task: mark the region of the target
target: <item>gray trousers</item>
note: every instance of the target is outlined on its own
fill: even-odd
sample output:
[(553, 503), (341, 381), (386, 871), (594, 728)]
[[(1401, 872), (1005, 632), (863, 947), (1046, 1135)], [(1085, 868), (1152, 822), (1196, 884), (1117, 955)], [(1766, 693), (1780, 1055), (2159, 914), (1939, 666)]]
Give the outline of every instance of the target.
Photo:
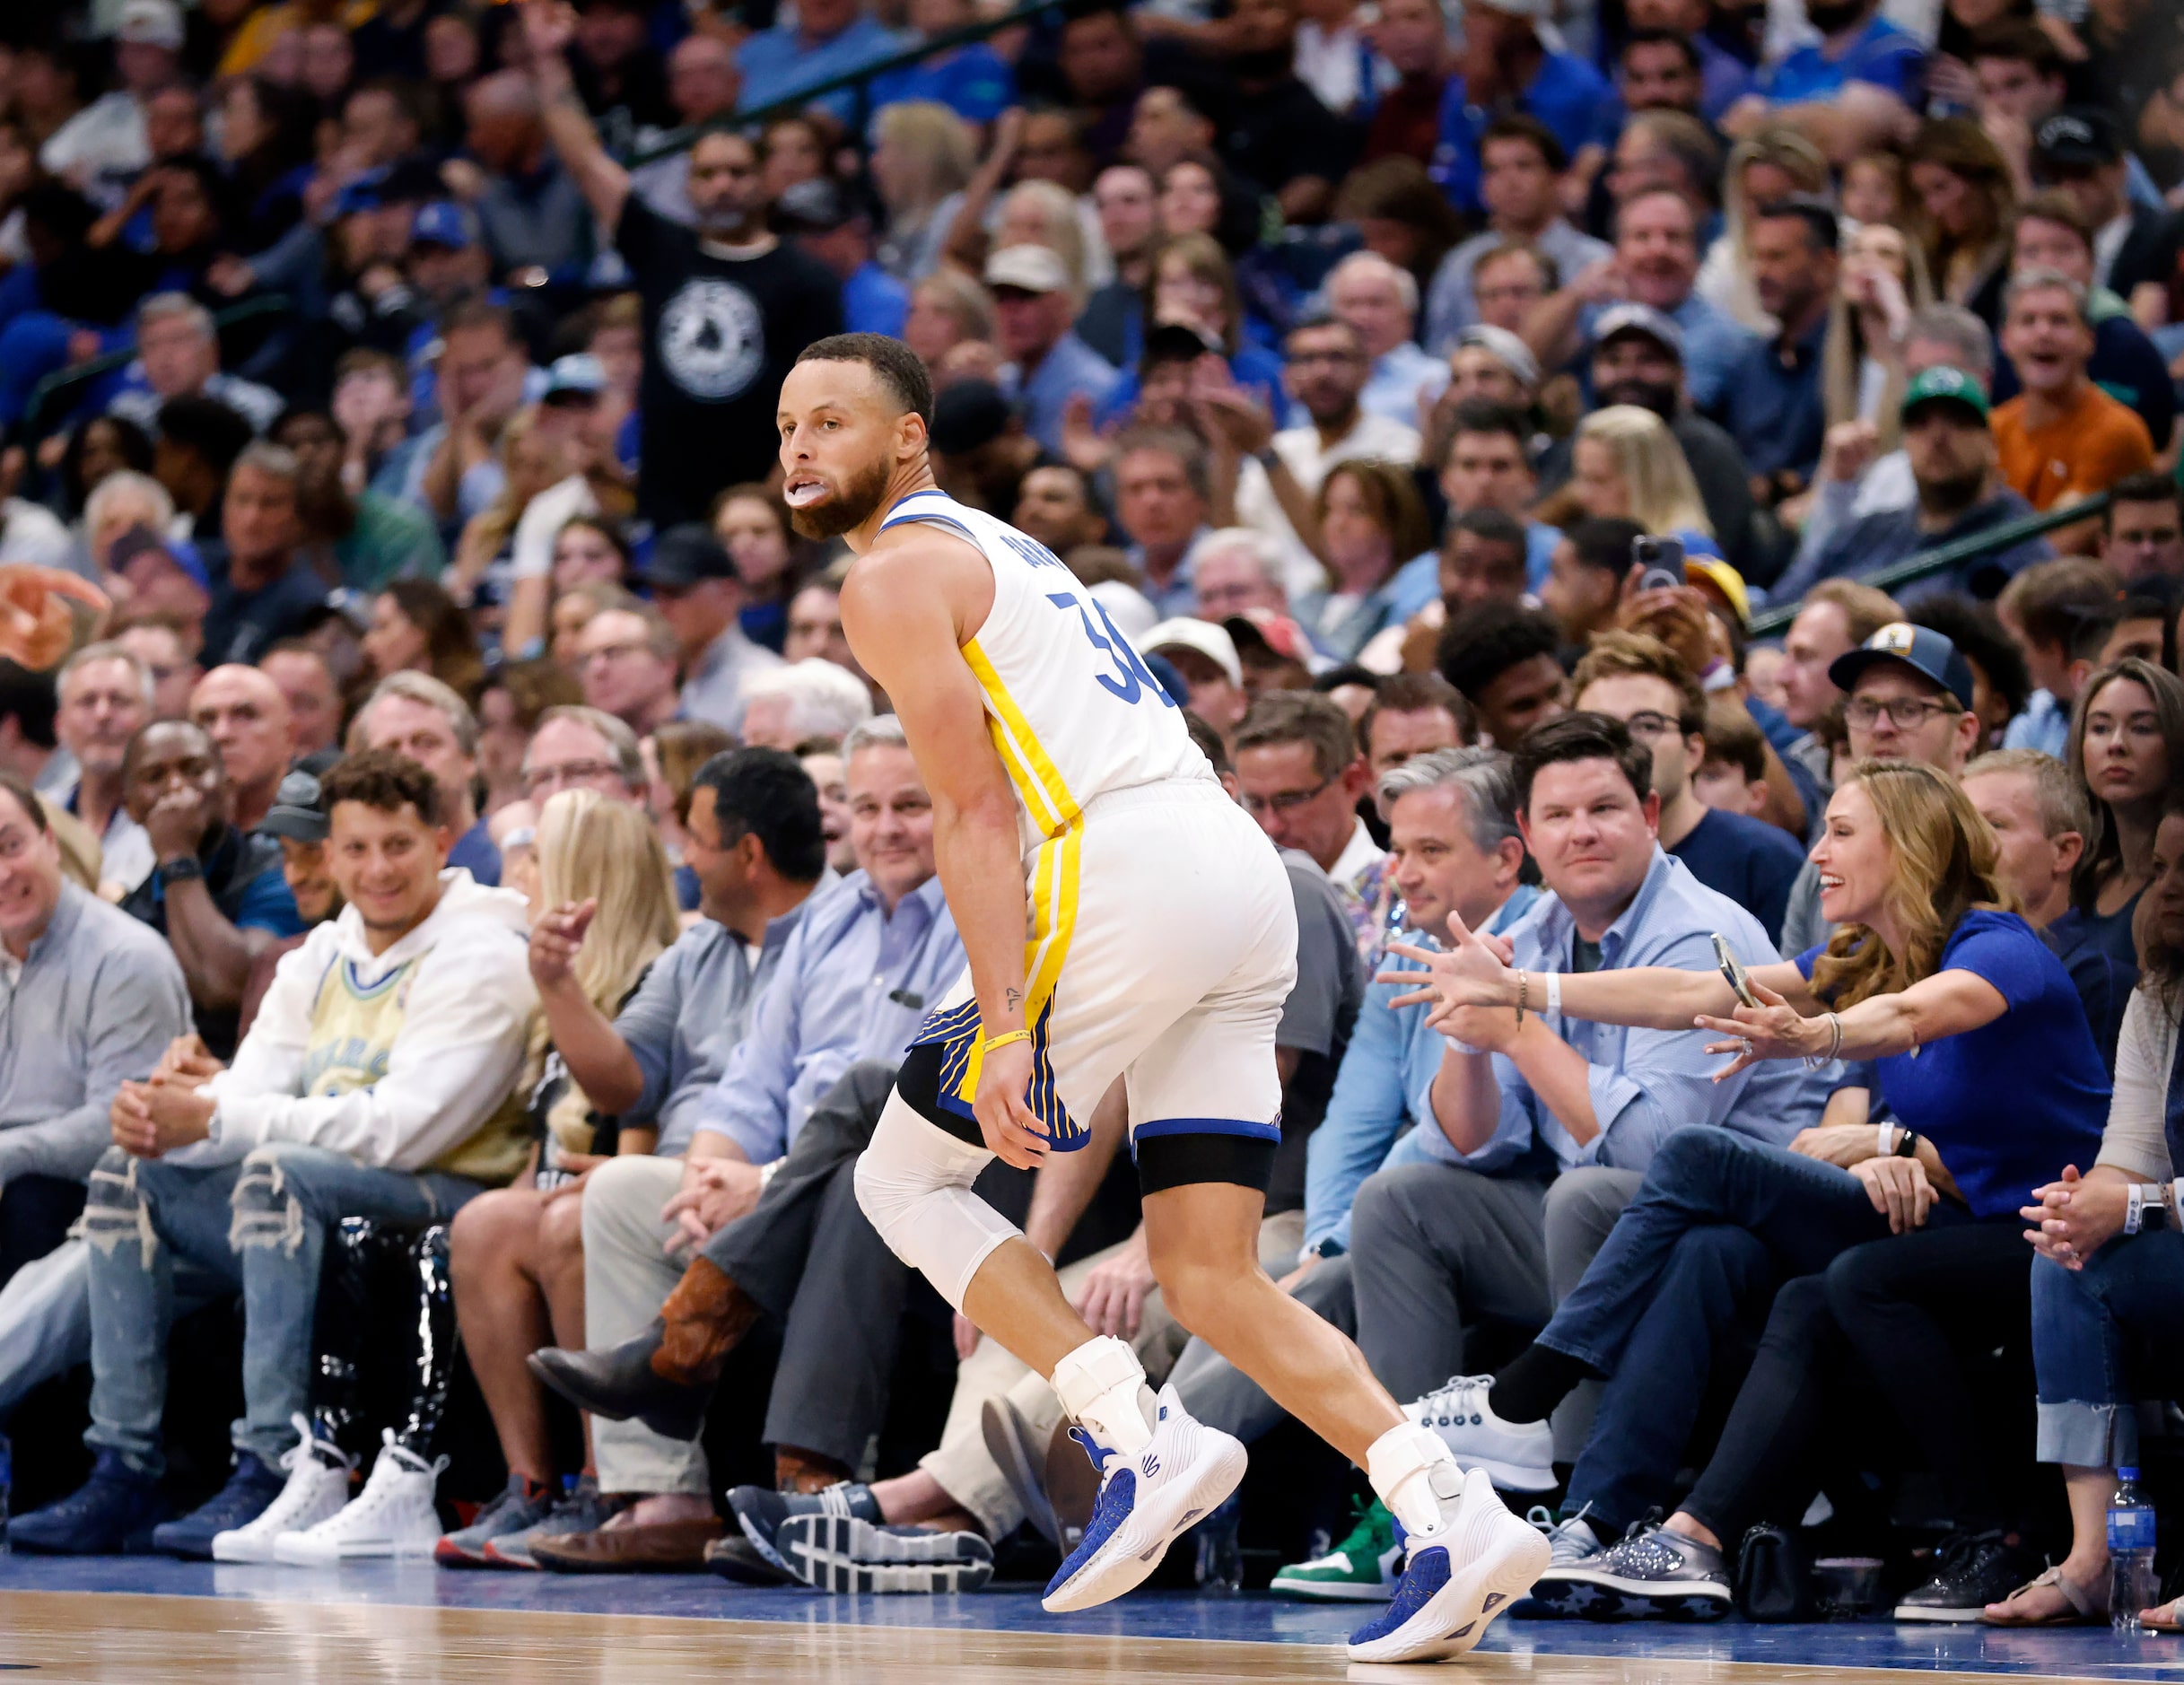
[[(1464, 1323), (1487, 1316), (1537, 1326), (1579, 1280), (1641, 1180), (1640, 1173), (1586, 1166), (1567, 1172), (1551, 1183), (1486, 1176), (1434, 1162), (1403, 1166), (1367, 1179), (1353, 1209), (1352, 1252), (1318, 1265), (1298, 1284), (1297, 1299), (1358, 1342), (1376, 1375), (1401, 1402), (1415, 1399), (1462, 1370)], [(1170, 1378), (1192, 1415), (1249, 1443), (1278, 1424), (1284, 1414), (1259, 1387), (1201, 1341), (1193, 1340), (1179, 1358)], [(1554, 1421), (1558, 1460), (1572, 1462), (1590, 1426), (1600, 1386), (1587, 1383), (1559, 1410)], [(1377, 1330), (1369, 1344), (1364, 1303), (1376, 1294)]]

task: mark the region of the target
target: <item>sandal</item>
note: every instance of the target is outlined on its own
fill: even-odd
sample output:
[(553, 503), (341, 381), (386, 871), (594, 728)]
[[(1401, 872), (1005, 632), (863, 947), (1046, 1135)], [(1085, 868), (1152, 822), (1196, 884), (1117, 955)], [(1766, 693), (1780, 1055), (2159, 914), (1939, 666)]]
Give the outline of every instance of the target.
[[(2096, 1624), (2107, 1620), (2106, 1598), (2091, 1588), (2080, 1586), (2066, 1578), (2060, 1567), (2056, 1565), (2013, 1593), (2000, 1605), (1992, 1605), (1981, 1618), (1984, 1623), (1999, 1627), (2043, 1627)], [(2044, 1588), (2053, 1588), (2065, 1601), (2065, 1609), (2039, 1616), (1994, 1612), (1997, 1609), (2008, 1611), (2022, 1598)]]

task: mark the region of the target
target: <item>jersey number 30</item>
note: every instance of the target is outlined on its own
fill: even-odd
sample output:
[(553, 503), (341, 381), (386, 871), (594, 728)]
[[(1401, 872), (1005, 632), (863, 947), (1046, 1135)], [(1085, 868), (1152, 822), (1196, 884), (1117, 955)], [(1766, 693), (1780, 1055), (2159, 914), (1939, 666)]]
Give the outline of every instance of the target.
[(1136, 703), (1149, 692), (1167, 707), (1175, 704), (1098, 602), (1088, 604), (1068, 593), (1049, 594), (1048, 600), (1065, 612), (1077, 613), (1089, 643), (1113, 663), (1114, 672), (1096, 674), (1096, 683), (1125, 703)]

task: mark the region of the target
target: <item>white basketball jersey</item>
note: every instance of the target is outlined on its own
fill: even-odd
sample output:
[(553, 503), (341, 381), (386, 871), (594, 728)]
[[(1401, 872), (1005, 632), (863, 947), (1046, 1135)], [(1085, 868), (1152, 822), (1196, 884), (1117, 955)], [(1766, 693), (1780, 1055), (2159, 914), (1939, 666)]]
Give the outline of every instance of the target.
[(1212, 770), (1190, 737), (1180, 712), (1103, 608), (1047, 547), (990, 514), (964, 506), (936, 489), (902, 498), (883, 521), (881, 530), (912, 520), (941, 525), (977, 547), (990, 562), (996, 587), (992, 611), (963, 652), (982, 686), (991, 736), (1017, 790), (1028, 845), (1065, 831), (1094, 799), (1109, 791), (1172, 780), (1210, 781)]

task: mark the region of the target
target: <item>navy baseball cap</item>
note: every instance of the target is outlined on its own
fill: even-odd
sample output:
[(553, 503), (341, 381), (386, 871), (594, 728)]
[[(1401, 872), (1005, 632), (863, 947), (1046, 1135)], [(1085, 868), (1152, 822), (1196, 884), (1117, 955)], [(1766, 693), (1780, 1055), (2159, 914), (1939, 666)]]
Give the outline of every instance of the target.
[(258, 828), (263, 833), (303, 842), (323, 842), (329, 834), (330, 819), (324, 797), (323, 778), (341, 758), (339, 751), (328, 750), (304, 756), (284, 776), (276, 790), (275, 801)]
[(709, 528), (701, 523), (692, 522), (677, 525), (658, 535), (639, 574), (643, 583), (657, 589), (683, 590), (710, 580), (734, 580), (739, 577), (732, 559)]
[(140, 523), (127, 529), (109, 546), (108, 563), (109, 570), (118, 574), (142, 555), (157, 554), (184, 573), (200, 591), (210, 592), (209, 572), (198, 550), (187, 540), (166, 537)]
[(1859, 648), (1837, 658), (1829, 668), (1829, 677), (1840, 690), (1848, 693), (1864, 672), (1880, 662), (1893, 661), (1906, 665), (1952, 694), (1968, 712), (1973, 706), (1974, 677), (1970, 665), (1948, 636), (1934, 629), (1895, 621), (1881, 627)]

